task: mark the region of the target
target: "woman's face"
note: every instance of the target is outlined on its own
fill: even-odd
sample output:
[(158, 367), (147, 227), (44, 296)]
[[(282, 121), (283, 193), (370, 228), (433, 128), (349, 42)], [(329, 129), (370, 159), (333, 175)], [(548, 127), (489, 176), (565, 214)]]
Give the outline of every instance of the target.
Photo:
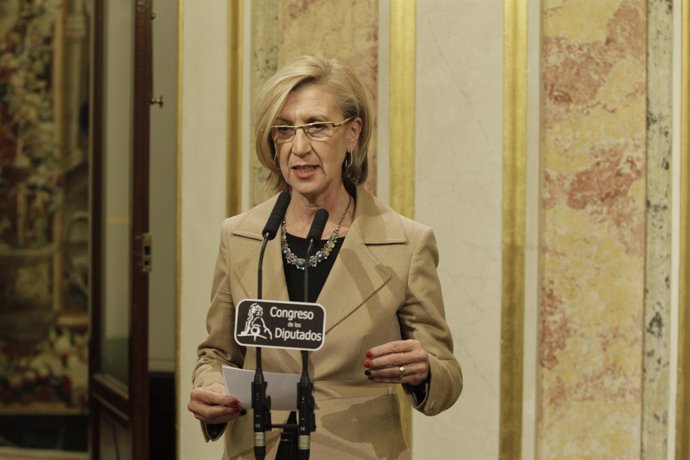
[[(347, 151), (355, 150), (361, 127), (361, 120), (356, 118), (340, 126), (326, 129), (327, 134), (317, 139), (310, 138), (303, 129), (297, 129), (292, 139), (286, 141), (280, 139), (272, 133), (282, 175), (293, 191), (301, 194), (313, 201), (321, 197), (334, 196), (342, 183), (342, 165)], [(295, 126), (317, 122), (330, 122), (341, 123), (345, 118), (332, 92), (321, 84), (307, 84), (292, 91), (288, 96), (273, 125)]]

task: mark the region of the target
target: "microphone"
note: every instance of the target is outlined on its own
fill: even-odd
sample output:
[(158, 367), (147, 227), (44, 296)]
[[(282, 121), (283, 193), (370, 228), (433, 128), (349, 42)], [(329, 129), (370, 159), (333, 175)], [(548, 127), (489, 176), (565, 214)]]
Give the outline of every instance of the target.
[(316, 212), (309, 231), (307, 238), (311, 244), (315, 240), (319, 240), (323, 232), (328, 219), (329, 215), (328, 211), (324, 209), (320, 209), (316, 211)]
[(259, 258), (258, 271), (258, 277), (257, 298), (262, 300), (262, 268), (265, 249), (268, 241), (273, 239), (276, 235), (279, 227), (283, 220), (287, 208), (291, 199), (289, 192), (281, 192), (278, 197), (276, 202), (262, 232), (263, 240)]
[(287, 192), (281, 192), (278, 197), (273, 209), (265, 226), (262, 232), (262, 236), (266, 239), (271, 240), (275, 237), (278, 229), (283, 220), (287, 208), (290, 202), (291, 198), (290, 194)]
[[(266, 454), (265, 435), (266, 428), (271, 429), (270, 399), (266, 397), (267, 384), (263, 376), (261, 348), (259, 346), (256, 350), (256, 368), (252, 388), (252, 401), (254, 433), (254, 447), (255, 459), (263, 460)], [(278, 197), (273, 209), (262, 232), (263, 239), (259, 257), (258, 270), (258, 280), (257, 293), (258, 299), (262, 299), (262, 268), (264, 255), (267, 243), (274, 238), (283, 219), (291, 198), (290, 194), (286, 192), (281, 192)]]
[(304, 301), (309, 303), (308, 278), (309, 260), (313, 245), (316, 241), (320, 240), (326, 225), (329, 215), (328, 211), (324, 209), (318, 209), (316, 212), (307, 236), (308, 244), (306, 256), (305, 255), (306, 261), (304, 272)]
[[(298, 433), (298, 449), (297, 456), (298, 460), (308, 460), (310, 455), (310, 433), (316, 430), (314, 412), (313, 383), (310, 381), (308, 373), (308, 355), (307, 351), (301, 350), (302, 364), (302, 373), (297, 387), (299, 416)], [(305, 302), (309, 302), (308, 277), (309, 265), (309, 259), (314, 242), (320, 240), (329, 216), (329, 212), (324, 209), (319, 209), (316, 213), (307, 236), (308, 242), (308, 246), (306, 256), (306, 263), (304, 271), (304, 296)]]

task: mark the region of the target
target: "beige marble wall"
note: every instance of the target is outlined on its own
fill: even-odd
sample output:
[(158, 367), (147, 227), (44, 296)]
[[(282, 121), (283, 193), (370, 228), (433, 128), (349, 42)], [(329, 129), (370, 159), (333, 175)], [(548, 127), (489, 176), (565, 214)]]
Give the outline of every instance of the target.
[(642, 360), (644, 320), (646, 89), (646, 2), (642, 0), (593, 0), (585, 1), (547, 0), (543, 2), (543, 98), (541, 277), (538, 425), (537, 453), (539, 458), (639, 458), (641, 435)]
[(434, 227), (440, 251), (439, 273), (442, 281), (447, 318), (453, 333), (457, 356), (463, 367), (465, 386), (459, 400), (450, 410), (431, 419), (414, 413), (414, 458), (431, 460), (461, 458), (485, 460), (498, 458), (499, 439), (501, 295), (503, 108), (503, 0), (417, 0), (417, 90), (416, 110), (415, 219)]
[(186, 408), (192, 386), (191, 378), (196, 359), (196, 348), (206, 336), (206, 313), (208, 309), (212, 277), (219, 244), (220, 227), (226, 215), (226, 163), (228, 118), (225, 110), (209, 110), (209, 107), (219, 108), (226, 107), (228, 95), (227, 86), (227, 54), (220, 51), (226, 48), (228, 27), (227, 0), (183, 1), (180, 12), (182, 19), (180, 50), (181, 70), (179, 77), (180, 100), (178, 171), (179, 201), (177, 281), (179, 286), (178, 332), (177, 336), (178, 376), (177, 424), (178, 430), (178, 459), (215, 460), (222, 458), (223, 442), (204, 443), (199, 423)]

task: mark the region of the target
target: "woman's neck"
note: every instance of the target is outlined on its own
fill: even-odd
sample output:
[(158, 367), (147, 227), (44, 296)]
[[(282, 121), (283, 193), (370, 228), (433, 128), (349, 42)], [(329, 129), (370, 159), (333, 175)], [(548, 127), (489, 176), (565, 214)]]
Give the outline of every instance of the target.
[(330, 234), (337, 225), (340, 225), (340, 235), (344, 236), (348, 229), (354, 212), (354, 201), (343, 185), (334, 193), (332, 198), (324, 197), (319, 197), (319, 199), (311, 200), (304, 196), (293, 192), (292, 199), (285, 216), (286, 228), (287, 232), (295, 236), (302, 237), (306, 237), (310, 228), (315, 214), (318, 209), (325, 209), (330, 214), (324, 230), (324, 235)]

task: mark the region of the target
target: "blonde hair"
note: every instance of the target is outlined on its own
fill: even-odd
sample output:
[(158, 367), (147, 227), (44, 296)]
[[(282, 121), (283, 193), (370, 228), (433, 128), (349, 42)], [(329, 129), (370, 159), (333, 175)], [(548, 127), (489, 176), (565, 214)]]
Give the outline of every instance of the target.
[(360, 118), (362, 124), (357, 146), (345, 159), (348, 167), (343, 166), (343, 179), (346, 185), (357, 185), (364, 182), (368, 173), (368, 147), (373, 126), (369, 99), (365, 88), (351, 69), (336, 60), (313, 55), (306, 55), (296, 59), (279, 70), (264, 84), (257, 97), (255, 132), (256, 153), (260, 162), (268, 171), (268, 186), (274, 191), (288, 191), (289, 187), (285, 181), (275, 158), (276, 152), (271, 136), (271, 126), (275, 125), (275, 120), (290, 92), (304, 84), (320, 84), (332, 91), (339, 106), (343, 112), (344, 118)]

